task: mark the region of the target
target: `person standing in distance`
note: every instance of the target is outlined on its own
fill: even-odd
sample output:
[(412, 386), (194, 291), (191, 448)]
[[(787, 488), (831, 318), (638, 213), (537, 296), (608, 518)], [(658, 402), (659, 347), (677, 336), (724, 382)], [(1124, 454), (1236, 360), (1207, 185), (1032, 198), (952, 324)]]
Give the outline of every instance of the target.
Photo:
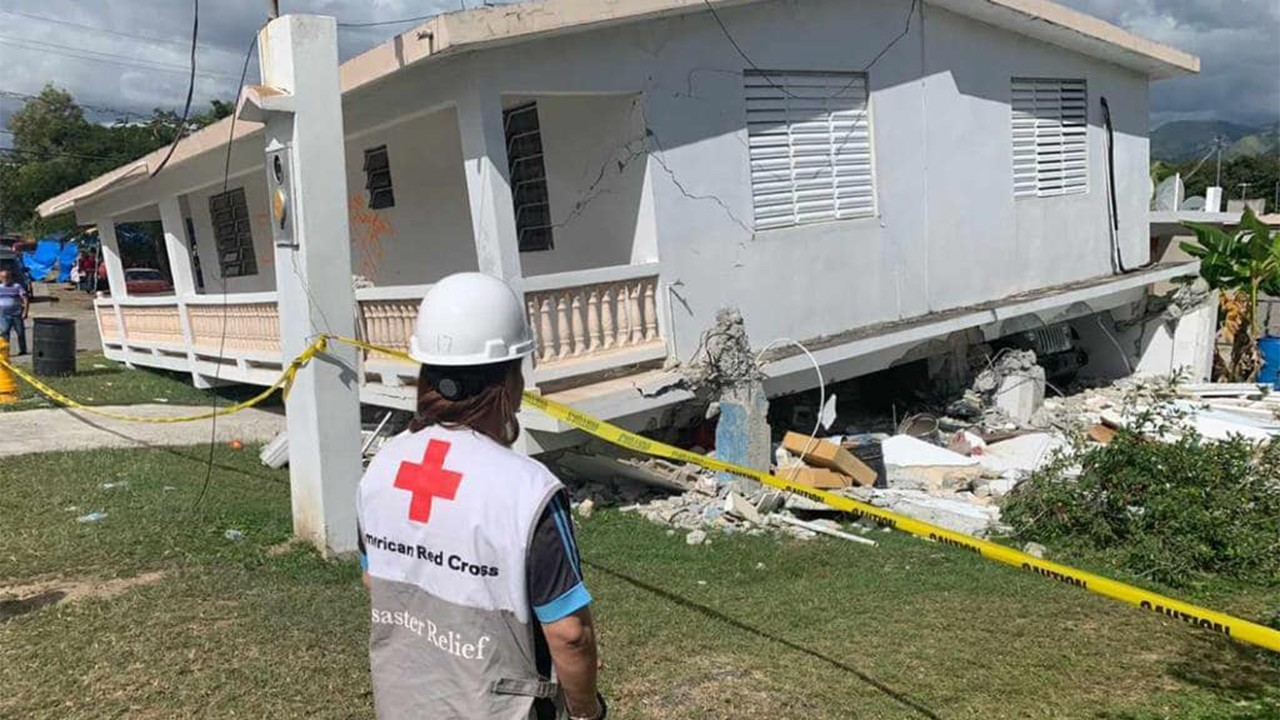
[(408, 432), (394, 438), (375, 455), (359, 485), (357, 500), (361, 561), (371, 599), (370, 657), (375, 709), (379, 720), (430, 718), (437, 720), (600, 720), (608, 713), (596, 684), (598, 650), (564, 485), (542, 464), (511, 449), (520, 432), (516, 416), (524, 388), (521, 364), (535, 347), (520, 299), (503, 281), (478, 273), (460, 273), (445, 278), (429, 289), (420, 307), (409, 354), (421, 364), (416, 411)]

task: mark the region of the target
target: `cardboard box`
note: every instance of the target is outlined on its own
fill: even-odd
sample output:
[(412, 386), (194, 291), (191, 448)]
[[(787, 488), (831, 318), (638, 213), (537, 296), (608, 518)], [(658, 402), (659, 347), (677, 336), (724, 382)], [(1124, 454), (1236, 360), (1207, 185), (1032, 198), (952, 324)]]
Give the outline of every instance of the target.
[(803, 465), (780, 467), (775, 473), (777, 477), (817, 489), (838, 489), (850, 487), (854, 481), (848, 476), (835, 471), (823, 468), (816, 468)]
[(811, 444), (809, 436), (789, 431), (783, 439), (783, 447), (790, 453), (800, 458), (810, 466), (835, 471), (848, 477), (861, 486), (871, 486), (875, 483), (877, 476), (875, 471), (839, 445), (823, 439), (814, 439)]

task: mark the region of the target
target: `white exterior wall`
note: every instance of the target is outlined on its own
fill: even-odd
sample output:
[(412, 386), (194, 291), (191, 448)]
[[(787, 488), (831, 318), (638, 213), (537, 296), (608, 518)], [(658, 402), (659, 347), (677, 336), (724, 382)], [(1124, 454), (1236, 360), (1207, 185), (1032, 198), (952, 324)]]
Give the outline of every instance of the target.
[(652, 261), (656, 259), (656, 241), (652, 204), (646, 201), (647, 165), (644, 154), (635, 154), (644, 148), (644, 109), (640, 95), (616, 95), (608, 96), (554, 96), (536, 97), (545, 163), (553, 229), (553, 250), (521, 253), (523, 273), (528, 276)]
[[(809, 338), (1002, 298), (1020, 292), (1111, 273), (1099, 95), (1108, 96), (1114, 118), (1122, 245), (1128, 266), (1146, 263), (1147, 79), (1127, 70), (926, 6), (912, 21), (911, 30), (869, 73), (878, 216), (753, 233), (742, 74), (745, 64), (706, 13), (523, 44), (482, 53), (470, 59), (477, 82), (502, 93), (641, 91), (654, 158), (648, 163), (664, 282), (677, 283), (673, 307), (677, 353), (689, 352), (720, 306), (739, 306), (757, 346), (781, 336)], [(736, 39), (761, 68), (781, 70), (858, 70), (904, 27), (905, 6), (891, 0), (810, 0), (802, 5), (776, 1), (719, 11)], [(1013, 199), (1010, 85), (1012, 76), (1084, 77), (1089, 85), (1089, 192), (1076, 196)]]
[[(615, 177), (619, 187), (598, 193), (556, 237), (557, 250), (520, 256), (525, 276), (658, 258), (665, 285), (672, 285), (675, 352), (686, 358), (720, 306), (739, 306), (757, 346), (783, 335), (803, 339), (1003, 298), (1008, 295), (1111, 273), (1100, 95), (1109, 97), (1116, 130), (1117, 189), (1125, 263), (1133, 267), (1147, 261), (1147, 79), (1128, 70), (923, 5), (904, 36), (869, 73), (877, 216), (754, 233), (742, 75), (745, 66), (708, 13), (698, 13), (483, 50), (408, 68), (354, 93), (343, 103), (348, 143), (348, 179), (352, 194), (363, 188), (362, 149), (388, 142), (398, 207), (383, 213), (395, 235), (382, 243), (377, 284), (420, 283), (475, 262), (462, 180), (443, 163), (458, 132), (439, 126), (440, 113), (388, 127), (398, 117), (446, 107), (478, 92), (482, 97), (527, 96), (539, 99), (554, 217), (561, 223), (588, 191), (604, 157), (633, 137), (634, 122), (648, 130), (652, 156)], [(762, 69), (857, 71), (902, 30), (908, 4), (890, 0), (779, 0), (719, 10), (734, 37)], [(1089, 190), (1084, 195), (1013, 199), (1010, 86), (1012, 76), (1082, 77), (1088, 82)], [(206, 195), (195, 194), (191, 203), (210, 293), (217, 290)], [(264, 190), (258, 169), (251, 201), (257, 242), (267, 243)], [(271, 272), (259, 253), (261, 288), (233, 281), (231, 290), (269, 289)], [(640, 119), (633, 119), (631, 100), (638, 92)], [(505, 156), (494, 163), (505, 174)]]
[[(468, 209), (460, 137), (454, 108), (446, 108), (431, 113), (412, 117), (381, 128), (348, 133), (346, 148), (346, 162), (353, 273), (364, 276), (378, 286), (427, 284), (455, 272), (474, 271), (478, 268)], [(375, 210), (369, 209), (363, 166), (365, 150), (387, 145), (396, 206)]]

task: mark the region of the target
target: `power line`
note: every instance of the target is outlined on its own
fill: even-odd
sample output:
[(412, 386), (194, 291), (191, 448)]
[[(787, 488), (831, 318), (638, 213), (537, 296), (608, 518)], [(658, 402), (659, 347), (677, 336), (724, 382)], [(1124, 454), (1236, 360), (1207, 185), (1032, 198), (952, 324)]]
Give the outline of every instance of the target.
[[(90, 62), (103, 62), (160, 72), (188, 74), (190, 69), (181, 66), (153, 61), (148, 61), (134, 57), (80, 48), (72, 48), (36, 41), (0, 36), (0, 43), (9, 44), (27, 49), (47, 52)], [(198, 71), (198, 75), (210, 77), (235, 78), (231, 74), (213, 71)]]
[[(90, 104), (74, 101), (76, 105), (82, 109), (103, 113), (126, 115), (137, 115), (141, 116), (149, 113), (138, 110), (128, 110), (107, 106)], [(34, 95), (10, 90), (0, 89), (0, 97), (48, 103), (46, 99), (38, 95)]]
[(193, 0), (193, 22), (191, 34), (189, 82), (183, 112), (174, 137), (168, 152), (156, 169), (149, 174), (152, 179), (157, 176), (167, 165), (185, 134), (193, 97), (196, 73), (197, 72), (196, 61), (197, 46), (199, 27), (199, 0)]
[(129, 39), (157, 43), (169, 44), (186, 49), (186, 43), (181, 40), (157, 36), (133, 34), (93, 25), (84, 24), (71, 21), (32, 13), (0, 8), (0, 13), (12, 15), (49, 23), (56, 24)]
[(337, 27), (344, 28), (364, 28), (419, 22), (432, 19), (439, 16), (438, 12), (437, 14), (403, 18), (395, 20), (353, 23), (349, 22), (341, 22), (337, 23)]

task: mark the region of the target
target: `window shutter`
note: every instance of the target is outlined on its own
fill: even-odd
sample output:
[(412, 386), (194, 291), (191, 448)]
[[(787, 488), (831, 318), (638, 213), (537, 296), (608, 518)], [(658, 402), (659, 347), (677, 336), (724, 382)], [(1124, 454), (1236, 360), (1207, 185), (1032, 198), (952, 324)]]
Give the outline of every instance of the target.
[(1087, 94), (1085, 81), (1035, 78), (1013, 78), (1011, 89), (1014, 196), (1049, 196), (1087, 192), (1088, 183), (1087, 144)]
[(395, 203), (387, 145), (365, 150), (365, 156), (363, 168), (366, 174), (366, 189), (369, 193), (369, 208), (374, 209), (380, 209), (394, 207)]
[(744, 73), (751, 179), (756, 230), (762, 230), (793, 225), (875, 215), (875, 200), (865, 74), (858, 73), (822, 72), (749, 71)]

